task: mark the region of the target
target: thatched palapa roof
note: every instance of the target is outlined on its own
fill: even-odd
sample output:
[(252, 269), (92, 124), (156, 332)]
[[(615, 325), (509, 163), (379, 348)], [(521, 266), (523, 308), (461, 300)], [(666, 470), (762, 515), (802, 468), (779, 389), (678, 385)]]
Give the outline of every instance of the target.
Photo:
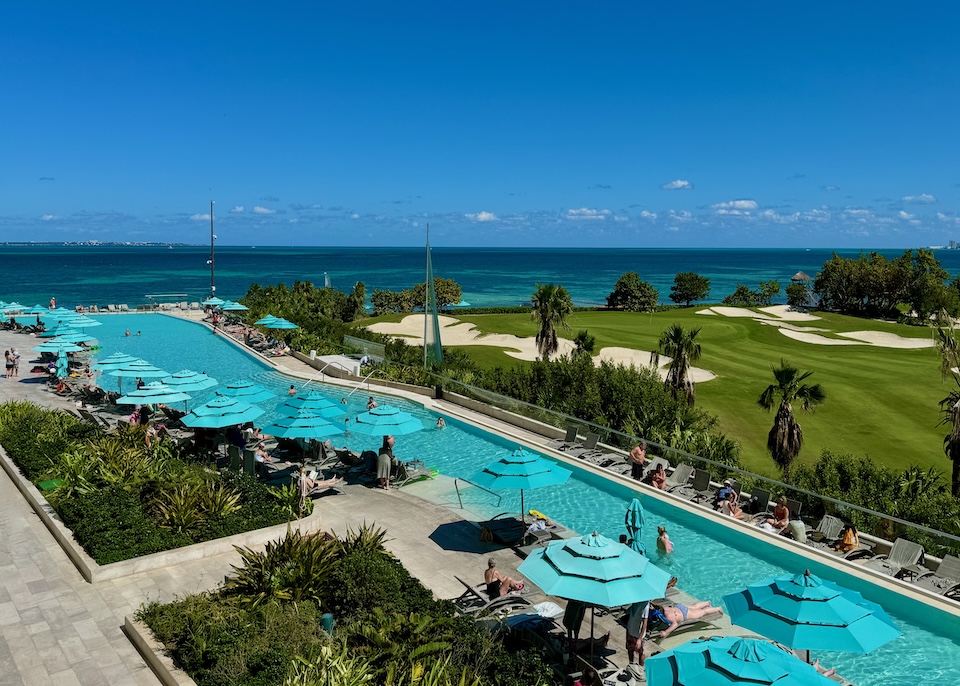
[(802, 281), (812, 281), (812, 279), (809, 275), (802, 271), (798, 271), (792, 278), (791, 276), (791, 281), (795, 282)]

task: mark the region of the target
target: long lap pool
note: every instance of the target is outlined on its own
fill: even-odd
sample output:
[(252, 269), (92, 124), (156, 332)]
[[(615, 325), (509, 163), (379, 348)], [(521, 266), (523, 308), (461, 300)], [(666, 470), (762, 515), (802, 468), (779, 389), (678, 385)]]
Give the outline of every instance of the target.
[[(960, 618), (772, 545), (763, 544), (741, 532), (653, 498), (641, 498), (648, 516), (643, 541), (648, 550), (655, 551), (656, 525), (666, 525), (677, 550), (667, 559), (653, 559), (679, 578), (685, 592), (718, 603), (721, 596), (763, 578), (807, 569), (858, 591), (887, 609), (904, 635), (867, 656), (825, 652), (815, 655), (859, 686), (882, 686), (917, 683), (960, 684)], [(282, 374), (198, 324), (163, 315), (129, 315), (100, 316), (103, 326), (95, 328), (103, 357), (117, 351), (137, 355), (172, 373), (184, 368), (206, 372), (224, 384), (247, 377), (277, 392), (279, 400), (260, 404), (268, 411), (260, 421), (266, 424), (290, 383), (303, 384)], [(516, 447), (514, 443), (447, 416), (444, 430), (433, 429), (437, 417), (416, 404), (394, 399), (389, 400), (422, 419), (426, 430), (399, 438), (395, 451), (402, 460), (418, 458), (447, 476), (467, 478), (506, 450)], [(526, 493), (526, 505), (545, 512), (580, 533), (597, 530), (612, 538), (622, 533), (625, 508), (636, 493), (622, 485), (573, 466), (573, 476), (566, 484)], [(471, 508), (486, 512), (519, 510), (519, 492), (504, 491), (501, 500), (477, 489), (467, 489)], [(334, 443), (359, 451), (379, 447), (379, 438), (353, 434), (334, 438)], [(350, 418), (365, 410), (367, 393), (359, 390), (349, 397), (346, 409)], [(341, 387), (310, 384), (337, 402), (348, 393)], [(193, 405), (208, 399), (210, 393), (194, 395)], [(109, 388), (112, 377), (105, 377), (101, 384)]]

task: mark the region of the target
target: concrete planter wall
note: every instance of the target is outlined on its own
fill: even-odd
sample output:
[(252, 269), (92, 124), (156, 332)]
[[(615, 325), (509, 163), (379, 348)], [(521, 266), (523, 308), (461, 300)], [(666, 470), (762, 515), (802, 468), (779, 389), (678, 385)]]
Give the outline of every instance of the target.
[(312, 532), (321, 530), (319, 508), (304, 519), (178, 548), (105, 565), (97, 564), (75, 540), (72, 533), (59, 518), (53, 508), (31, 482), (25, 478), (0, 446), (0, 464), (45, 525), (86, 580), (91, 583), (115, 579), (151, 570), (175, 566), (187, 561), (199, 559), (233, 551), (234, 546), (251, 547), (281, 538), (286, 532), (289, 526), (304, 532)]
[(123, 630), (147, 664), (164, 686), (196, 686), (196, 682), (185, 672), (175, 666), (172, 659), (166, 655), (163, 646), (155, 640), (149, 628), (132, 617), (127, 615), (124, 622)]

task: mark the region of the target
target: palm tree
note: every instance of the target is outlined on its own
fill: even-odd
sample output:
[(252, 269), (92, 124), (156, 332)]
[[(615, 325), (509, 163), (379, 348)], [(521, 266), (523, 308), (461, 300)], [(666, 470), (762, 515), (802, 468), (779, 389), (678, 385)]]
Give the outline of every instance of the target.
[(767, 448), (775, 462), (782, 469), (784, 480), (788, 480), (791, 463), (801, 450), (803, 441), (802, 429), (793, 414), (793, 403), (798, 403), (801, 410), (811, 412), (825, 400), (826, 395), (820, 384), (808, 385), (803, 382), (814, 372), (801, 372), (781, 358), (780, 367), (771, 367), (776, 382), (768, 386), (756, 401), (758, 405), (769, 412), (778, 397), (780, 401), (773, 425), (768, 435)]
[(559, 347), (557, 332), (557, 327), (569, 329), (566, 319), (573, 311), (573, 304), (568, 292), (563, 286), (550, 284), (542, 285), (537, 283), (537, 288), (531, 297), (533, 308), (531, 315), (532, 319), (538, 323), (539, 329), (536, 335), (536, 343), (541, 359), (548, 360), (550, 356), (556, 353)]
[(956, 374), (955, 370), (960, 366), (960, 344), (957, 340), (955, 330), (951, 322), (947, 327), (942, 326), (938, 326), (936, 330), (937, 334), (937, 346), (940, 357), (940, 368), (941, 380), (944, 381), (952, 375)]
[[(956, 497), (960, 497), (960, 390), (954, 390), (939, 403), (943, 416), (939, 425), (950, 426), (950, 432), (944, 439), (943, 443), (946, 456), (952, 461), (951, 492)], [(958, 386), (960, 386), (960, 380), (955, 376)]]
[(692, 406), (695, 401), (695, 387), (689, 376), (690, 367), (701, 358), (701, 346), (697, 338), (701, 330), (699, 327), (688, 331), (678, 324), (672, 324), (662, 333), (658, 343), (658, 349), (651, 353), (651, 365), (658, 368), (660, 355), (665, 355), (671, 358), (665, 382), (675, 397), (685, 394), (688, 404)]
[(592, 356), (595, 350), (596, 344), (596, 338), (586, 330), (579, 330), (574, 338), (575, 352), (577, 354), (584, 354), (590, 356)]

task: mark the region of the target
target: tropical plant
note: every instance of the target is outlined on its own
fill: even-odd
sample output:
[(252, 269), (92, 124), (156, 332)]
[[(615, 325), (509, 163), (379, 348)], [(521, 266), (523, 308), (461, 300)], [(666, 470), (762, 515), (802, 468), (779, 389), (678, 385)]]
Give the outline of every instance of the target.
[(803, 442), (802, 428), (794, 417), (793, 404), (797, 403), (802, 411), (811, 412), (825, 400), (826, 395), (820, 384), (809, 385), (804, 383), (814, 372), (801, 372), (781, 358), (780, 366), (771, 367), (776, 382), (768, 386), (758, 398), (757, 405), (769, 412), (779, 398), (779, 404), (772, 427), (768, 435), (767, 448), (774, 461), (782, 471), (784, 480), (788, 480), (791, 463), (800, 452)]
[(346, 556), (356, 552), (394, 560), (395, 556), (384, 548), (387, 532), (379, 527), (368, 525), (364, 521), (356, 531), (348, 527), (344, 537), (338, 541), (340, 555)]
[(323, 588), (331, 571), (336, 567), (337, 541), (322, 534), (304, 534), (298, 530), (289, 530), (281, 540), (268, 542), (262, 551), (249, 548), (235, 547), (242, 560), (241, 566), (233, 566), (234, 574), (228, 578), (225, 589), (255, 607), (270, 599), (285, 601), (312, 600), (319, 605), (323, 596)]
[(199, 492), (199, 505), (206, 516), (210, 518), (227, 516), (239, 510), (240, 506), (241, 494), (233, 489), (225, 487), (215, 482), (210, 482)]
[(312, 512), (314, 508), (314, 501), (310, 498), (304, 498), (301, 493), (299, 486), (295, 483), (291, 483), (283, 486), (275, 487), (270, 490), (271, 496), (275, 498), (278, 502), (278, 507), (284, 514), (288, 522), (297, 519), (301, 518), (301, 511), (303, 517), (309, 516)]
[(538, 329), (535, 339), (541, 359), (546, 360), (556, 353), (559, 347), (557, 328), (570, 329), (566, 319), (573, 312), (573, 305), (569, 293), (563, 286), (551, 284), (537, 284), (536, 290), (531, 297), (533, 308), (530, 316), (538, 324)]
[(172, 489), (161, 491), (152, 503), (160, 522), (160, 526), (171, 530), (177, 533), (193, 532), (200, 528), (206, 520), (205, 514), (200, 507), (200, 490), (196, 485), (186, 484)]
[(637, 272), (627, 272), (620, 276), (614, 286), (613, 290), (607, 297), (607, 307), (636, 312), (644, 312), (654, 310), (659, 302), (659, 292), (648, 282), (641, 280)]
[(710, 290), (710, 281), (708, 277), (705, 277), (694, 272), (683, 272), (675, 275), (674, 283), (671, 287), (670, 299), (676, 303), (683, 303), (688, 308), (693, 301), (702, 300), (708, 297)]
[(960, 342), (958, 342), (955, 329), (951, 322), (944, 326), (938, 326), (936, 329), (936, 339), (940, 362), (939, 368), (941, 380), (945, 381), (949, 378), (956, 375), (960, 366)]
[[(956, 497), (960, 497), (960, 389), (955, 389), (939, 402), (942, 416), (939, 425), (949, 427), (949, 433), (944, 437), (943, 446), (945, 454), (952, 461), (951, 482), (951, 493)], [(960, 386), (960, 377), (954, 376), (958, 386)]]
[(724, 305), (740, 307), (752, 307), (758, 305), (757, 300), (758, 294), (750, 289), (749, 287), (743, 284), (737, 284), (734, 292), (723, 299), (722, 304)]
[(787, 301), (787, 305), (792, 308), (802, 308), (809, 305), (809, 294), (806, 286), (801, 283), (792, 283), (786, 286), (785, 290)]
[(595, 351), (596, 345), (596, 338), (586, 330), (579, 330), (574, 338), (575, 352), (577, 354), (582, 354), (592, 356)]
[(369, 660), (362, 656), (351, 655), (346, 646), (336, 646), (326, 645), (319, 647), (317, 655), (311, 660), (298, 656), (291, 665), (282, 686), (360, 686), (371, 683), (375, 676), (370, 669)]
[(688, 331), (678, 324), (673, 324), (662, 333), (658, 342), (658, 349), (651, 353), (651, 366), (658, 367), (661, 354), (670, 357), (665, 384), (676, 397), (685, 396), (687, 403), (692, 406), (695, 402), (695, 385), (689, 377), (690, 369), (701, 357), (701, 346), (697, 338), (701, 330), (699, 326)]

